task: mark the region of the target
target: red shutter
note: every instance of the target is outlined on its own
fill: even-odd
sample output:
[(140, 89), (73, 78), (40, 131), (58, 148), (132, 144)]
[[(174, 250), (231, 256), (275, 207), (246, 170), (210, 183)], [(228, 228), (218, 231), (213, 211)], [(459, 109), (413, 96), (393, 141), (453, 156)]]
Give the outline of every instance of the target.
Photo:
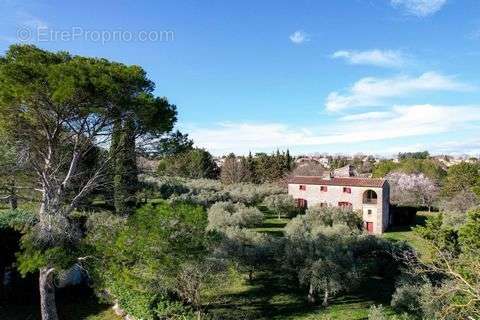
[(366, 229), (368, 233), (373, 233), (373, 222), (365, 222), (365, 229)]
[(307, 208), (307, 200), (299, 198), (297, 199), (295, 199), (296, 205), (297, 207), (302, 208)]

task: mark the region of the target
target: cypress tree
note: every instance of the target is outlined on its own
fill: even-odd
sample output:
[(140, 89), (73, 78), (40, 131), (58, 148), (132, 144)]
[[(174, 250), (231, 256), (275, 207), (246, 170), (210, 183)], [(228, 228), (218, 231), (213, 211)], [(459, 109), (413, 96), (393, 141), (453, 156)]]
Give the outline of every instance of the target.
[(287, 171), (290, 171), (291, 169), (292, 163), (292, 159), (290, 155), (289, 149), (287, 149), (286, 153), (286, 157), (285, 162), (286, 160), (285, 166)]
[(115, 207), (115, 178), (116, 174), (117, 158), (119, 155), (120, 142), (122, 134), (122, 128), (121, 119), (118, 114), (113, 116), (114, 117), (109, 155), (110, 159), (109, 165), (106, 174), (107, 175), (106, 180), (110, 183), (107, 183), (106, 188), (104, 192), (105, 199), (107, 204), (111, 206)]
[(251, 151), (249, 151), (249, 154), (247, 160), (247, 166), (249, 173), (249, 180), (254, 183), (257, 182), (257, 174), (255, 166), (255, 160), (252, 155)]
[(137, 203), (136, 194), (138, 190), (138, 170), (136, 162), (135, 143), (135, 125), (132, 117), (128, 117), (124, 121), (118, 141), (118, 146), (116, 150), (114, 174), (114, 199), (115, 209), (117, 213), (127, 215), (133, 212)]

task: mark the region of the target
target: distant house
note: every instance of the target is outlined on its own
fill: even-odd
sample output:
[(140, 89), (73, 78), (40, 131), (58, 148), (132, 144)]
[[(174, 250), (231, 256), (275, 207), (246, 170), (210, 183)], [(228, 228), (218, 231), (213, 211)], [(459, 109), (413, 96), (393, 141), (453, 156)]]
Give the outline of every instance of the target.
[(357, 176), (357, 173), (354, 165), (349, 164), (345, 166), (340, 168), (334, 169), (332, 173), (330, 174), (334, 177), (352, 177)]
[(318, 205), (331, 206), (348, 207), (362, 212), (365, 229), (370, 233), (381, 234), (386, 230), (390, 223), (390, 203), (389, 199), (390, 195), (389, 185), (387, 181), (383, 179), (379, 179), (348, 177), (339, 178), (335, 177), (330, 178), (310, 176), (294, 176), (288, 180), (288, 192), (296, 201), (298, 206), (306, 208), (310, 206)]

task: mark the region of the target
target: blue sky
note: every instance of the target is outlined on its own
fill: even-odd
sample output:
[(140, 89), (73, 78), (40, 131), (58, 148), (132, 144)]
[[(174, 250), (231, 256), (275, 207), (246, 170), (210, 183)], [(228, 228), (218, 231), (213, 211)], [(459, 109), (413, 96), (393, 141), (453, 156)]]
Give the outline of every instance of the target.
[(434, 153), (480, 154), (480, 139), (478, 132), (480, 121), (480, 2), (476, 0), (427, 0), (245, 1), (229, 2), (217, 0), (205, 1), (38, 1), (0, 0), (0, 52), (5, 52), (10, 44), (23, 40), (49, 50), (67, 50), (74, 54), (103, 57), (144, 67), (157, 86), (156, 93), (167, 98), (179, 108), (178, 128), (190, 134), (198, 146), (206, 148), (215, 154), (255, 152), (289, 148), (293, 153), (325, 152), (350, 154), (359, 152), (383, 154), (427, 149)]

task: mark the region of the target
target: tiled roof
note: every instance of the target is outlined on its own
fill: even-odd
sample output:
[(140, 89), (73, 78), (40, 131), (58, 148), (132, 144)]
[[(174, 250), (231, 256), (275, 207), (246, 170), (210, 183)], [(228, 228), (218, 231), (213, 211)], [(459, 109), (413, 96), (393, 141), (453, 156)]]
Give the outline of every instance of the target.
[(382, 188), (386, 180), (385, 179), (371, 178), (358, 178), (354, 177), (336, 178), (326, 179), (322, 177), (316, 176), (295, 176), (290, 178), (288, 182), (292, 184), (320, 185), (348, 186), (357, 187), (369, 187)]

